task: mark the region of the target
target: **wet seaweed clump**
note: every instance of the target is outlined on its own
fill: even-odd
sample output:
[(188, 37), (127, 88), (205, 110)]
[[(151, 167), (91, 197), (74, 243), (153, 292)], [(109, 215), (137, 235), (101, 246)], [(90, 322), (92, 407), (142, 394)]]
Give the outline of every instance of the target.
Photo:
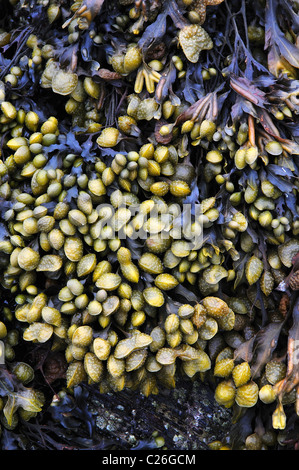
[[(216, 440), (210, 448), (257, 449), (285, 447), (296, 448), (298, 444), (299, 245), (298, 178), (299, 135), (298, 130), (299, 6), (296, 0), (227, 0), (82, 0), (6, 0), (0, 22), (0, 195), (1, 203), (0, 278), (4, 301), (1, 311), (0, 336), (4, 345), (6, 371), (22, 384), (16, 400), (16, 382), (6, 376), (0, 388), (2, 427), (12, 429), (19, 413), (29, 418), (44, 408), (39, 388), (56, 380), (71, 395), (84, 382), (103, 393), (130, 389), (149, 397), (164, 387), (175, 388), (178, 376), (203, 381), (213, 388), (217, 404), (231, 409), (235, 424), (226, 444)], [(34, 368), (40, 370), (39, 352), (45, 348), (52, 357), (58, 356), (60, 363), (34, 381)]]

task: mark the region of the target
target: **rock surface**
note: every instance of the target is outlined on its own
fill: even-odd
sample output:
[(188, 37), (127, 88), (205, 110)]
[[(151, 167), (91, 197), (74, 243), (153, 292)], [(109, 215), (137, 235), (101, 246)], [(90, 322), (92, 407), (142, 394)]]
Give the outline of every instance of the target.
[(122, 448), (141, 447), (153, 444), (154, 440), (153, 435), (164, 438), (164, 448), (171, 450), (206, 450), (210, 441), (223, 439), (231, 426), (231, 412), (222, 407), (218, 406), (214, 399), (212, 390), (206, 385), (199, 381), (183, 381), (178, 383), (177, 389), (171, 390), (164, 390), (157, 395), (145, 397), (137, 392), (125, 391), (100, 395), (93, 399), (90, 408), (96, 417), (96, 423), (97, 433), (113, 441)]

